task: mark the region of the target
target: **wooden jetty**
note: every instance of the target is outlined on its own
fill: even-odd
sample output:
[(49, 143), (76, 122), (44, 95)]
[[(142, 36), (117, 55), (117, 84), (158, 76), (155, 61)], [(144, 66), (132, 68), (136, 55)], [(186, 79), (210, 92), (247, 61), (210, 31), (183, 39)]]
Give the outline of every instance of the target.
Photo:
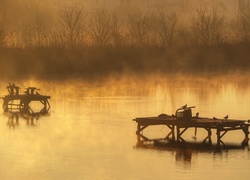
[(10, 84), (6, 87), (7, 89), (9, 94), (4, 96), (3, 99), (3, 108), (4, 112), (16, 112), (33, 114), (38, 112), (34, 112), (34, 110), (30, 107), (30, 103), (34, 101), (36, 101), (40, 102), (43, 106), (43, 108), (37, 113), (46, 113), (49, 111), (50, 107), (50, 105), (48, 99), (50, 99), (50, 96), (48, 96), (42, 95), (38, 93), (38, 90), (41, 90), (34, 87), (30, 87), (26, 88), (26, 91), (22, 94), (19, 93), (20, 89), (20, 87), (15, 85), (16, 84)]
[[(151, 141), (158, 142), (158, 140), (169, 140), (179, 142), (185, 142), (182, 136), (187, 129), (191, 128), (195, 128), (195, 134), (196, 136), (197, 129), (200, 128), (207, 130), (207, 135), (203, 142), (203, 143), (207, 143), (212, 144), (212, 139), (211, 141), (212, 133), (213, 128), (216, 132), (217, 138), (217, 143), (218, 147), (221, 144), (225, 145), (222, 140), (222, 137), (228, 132), (238, 130), (242, 130), (245, 135), (245, 137), (243, 141), (243, 145), (248, 145), (248, 139), (249, 129), (248, 131), (250, 125), (248, 121), (242, 120), (238, 120), (228, 119), (228, 116), (224, 117), (224, 119), (210, 118), (205, 118), (199, 117), (199, 115), (197, 112), (196, 116), (192, 116), (192, 111), (191, 109), (195, 107), (188, 107), (186, 105), (176, 110), (176, 113), (172, 115), (162, 114), (156, 117), (140, 117), (133, 119), (137, 124), (137, 129), (136, 133), (138, 138), (138, 142), (142, 143), (146, 141)], [(163, 125), (167, 126), (170, 130), (166, 137), (157, 139), (150, 139), (143, 135), (143, 130), (150, 126), (154, 126), (157, 125)]]

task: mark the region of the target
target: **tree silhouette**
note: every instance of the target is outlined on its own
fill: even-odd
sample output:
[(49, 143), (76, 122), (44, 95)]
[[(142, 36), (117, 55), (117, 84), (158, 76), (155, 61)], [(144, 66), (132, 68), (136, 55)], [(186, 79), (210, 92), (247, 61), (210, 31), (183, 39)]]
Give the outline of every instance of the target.
[(224, 16), (219, 13), (216, 7), (213, 7), (212, 10), (208, 10), (206, 7), (202, 7), (198, 9), (197, 9), (194, 16), (191, 19), (191, 31), (193, 39), (194, 44), (209, 44), (220, 43), (222, 40), (222, 31), (223, 27), (225, 24), (225, 20)]
[(37, 16), (33, 18), (29, 23), (25, 25), (23, 32), (23, 40), (24, 46), (39, 47), (45, 46), (47, 42), (47, 34), (45, 24), (42, 20), (42, 19)]
[(128, 20), (128, 27), (129, 33), (132, 43), (133, 43), (137, 46), (140, 47), (144, 46), (149, 43), (149, 34), (150, 30), (152, 27), (152, 19), (151, 15), (147, 14), (142, 14), (142, 13), (138, 11), (130, 14), (129, 13)]
[(7, 31), (7, 24), (5, 12), (0, 16), (0, 47), (4, 47), (6, 41)]
[(100, 10), (92, 13), (91, 17), (90, 30), (90, 34), (93, 41), (95, 45), (102, 46), (103, 46), (107, 45), (111, 38), (111, 28), (112, 30), (111, 23), (111, 14), (105, 10)]
[(233, 27), (236, 33), (237, 38), (241, 41), (239, 42), (249, 42), (250, 40), (250, 6), (239, 6), (239, 11), (236, 15), (236, 19), (234, 23), (233, 22)]
[(79, 5), (75, 4), (64, 8), (59, 11), (59, 19), (60, 27), (59, 31), (62, 37), (64, 37), (65, 40), (68, 48), (74, 48), (79, 41), (80, 40), (82, 40), (81, 36), (82, 36), (85, 30), (86, 26), (86, 18), (87, 14), (83, 8), (78, 6)]
[(163, 11), (159, 12), (157, 19), (158, 20), (156, 26), (156, 31), (159, 36), (160, 36), (160, 40), (162, 41), (163, 46), (165, 46), (165, 45), (169, 47), (173, 46), (176, 40), (178, 31), (177, 30), (177, 22), (178, 20), (176, 12), (172, 12), (166, 15)]

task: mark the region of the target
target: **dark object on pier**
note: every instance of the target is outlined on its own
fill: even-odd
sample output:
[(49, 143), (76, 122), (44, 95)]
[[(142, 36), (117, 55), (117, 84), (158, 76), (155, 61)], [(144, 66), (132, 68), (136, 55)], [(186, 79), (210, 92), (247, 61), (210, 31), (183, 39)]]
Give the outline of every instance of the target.
[(46, 113), (49, 111), (50, 107), (50, 105), (48, 99), (50, 99), (50, 96), (41, 95), (36, 91), (40, 90), (35, 87), (30, 87), (26, 88), (26, 91), (22, 94), (18, 93), (20, 92), (20, 87), (16, 86), (13, 82), (13, 84), (9, 83), (10, 84), (6, 87), (9, 93), (9, 94), (4, 96), (3, 99), (3, 108), (4, 112), (16, 112), (33, 114), (36, 113), (30, 106), (30, 103), (34, 101), (36, 101), (40, 102), (43, 106), (43, 108), (38, 112), (41, 113)]
[[(198, 128), (205, 129), (207, 132), (207, 137), (202, 142), (205, 143), (212, 144), (211, 135), (212, 137), (212, 130), (216, 130), (217, 140), (217, 146), (221, 145), (219, 144), (225, 145), (221, 139), (227, 132), (237, 130), (241, 130), (245, 134), (245, 138), (242, 142), (242, 145), (248, 145), (248, 139), (249, 130), (250, 122), (243, 120), (238, 120), (228, 119), (228, 116), (221, 119), (213, 117), (214, 118), (209, 118), (199, 117), (197, 113), (196, 116), (192, 116), (192, 109), (195, 106), (189, 107), (185, 105), (178, 109), (177, 108), (175, 115), (162, 114), (158, 116), (154, 117), (140, 117), (133, 120), (137, 123), (137, 129), (136, 133), (138, 138), (138, 143), (142, 143), (151, 141), (160, 140), (167, 141), (185, 142), (185, 140), (181, 137), (187, 129), (191, 128), (195, 128), (195, 138), (197, 132), (196, 132)], [(166, 137), (154, 139), (147, 137), (143, 134), (143, 130), (150, 126), (154, 126), (156, 125), (163, 125), (167, 126), (170, 130), (170, 131)]]
[[(177, 109), (175, 115), (177, 120), (191, 120), (192, 118), (192, 110), (190, 109), (195, 108), (195, 106), (187, 107), (187, 104), (183, 106), (182, 107)], [(198, 114), (195, 115), (198, 117)]]

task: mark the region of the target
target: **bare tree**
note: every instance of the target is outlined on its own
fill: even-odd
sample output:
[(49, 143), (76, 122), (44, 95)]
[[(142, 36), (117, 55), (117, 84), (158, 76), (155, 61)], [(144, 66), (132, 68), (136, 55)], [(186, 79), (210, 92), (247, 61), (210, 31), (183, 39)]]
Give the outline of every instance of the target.
[(42, 20), (42, 19), (37, 16), (30, 21), (30, 22), (25, 25), (23, 32), (23, 40), (24, 46), (40, 47), (43, 46), (47, 45), (47, 34), (45, 24)]
[(197, 8), (195, 15), (192, 17), (191, 22), (191, 31), (193, 38), (194, 43), (199, 44), (209, 44), (220, 43), (222, 40), (222, 30), (225, 24), (225, 19), (223, 15), (219, 13), (216, 7), (213, 7), (212, 10), (208, 10), (206, 7), (202, 7), (198, 9)]
[(135, 45), (140, 47), (142, 46), (146, 46), (144, 45), (149, 44), (149, 33), (152, 27), (152, 16), (148, 14), (143, 14), (140, 12), (134, 12), (136, 13), (129, 14), (128, 20), (129, 22), (128, 27), (129, 33), (132, 43), (135, 43)]
[(5, 44), (7, 33), (7, 25), (6, 16), (4, 12), (0, 18), (0, 47), (3, 47)]
[(49, 45), (53, 47), (62, 47), (63, 42), (62, 37), (58, 31), (54, 29), (55, 30), (50, 31), (48, 35), (49, 36), (48, 40), (49, 38)]
[(113, 37), (111, 37), (114, 45), (116, 46), (120, 46), (122, 42), (123, 37), (121, 33), (121, 29), (122, 25), (121, 20), (122, 20), (120, 16), (119, 18), (117, 12), (112, 12), (111, 15), (112, 20), (111, 21), (111, 36)]
[(111, 14), (113, 13), (108, 12), (105, 10), (101, 10), (93, 13), (91, 17), (90, 30), (90, 34), (93, 40), (94, 44), (98, 45), (99, 46), (104, 46), (111, 42), (112, 36), (114, 37), (117, 35), (118, 29), (117, 19)]
[(240, 42), (249, 42), (250, 40), (250, 6), (239, 6), (241, 7), (236, 15), (236, 17), (232, 25), (233, 26), (233, 30), (236, 32), (237, 38), (238, 40), (239, 38)]
[(11, 48), (18, 47), (22, 47), (23, 43), (22, 45), (22, 39), (20, 34), (21, 34), (20, 30), (14, 29), (8, 31), (6, 39), (7, 39), (6, 42), (6, 46), (9, 47), (13, 47)]
[(157, 17), (156, 31), (159, 36), (160, 36), (160, 40), (162, 41), (163, 46), (167, 46), (169, 47), (173, 46), (177, 38), (178, 31), (177, 28), (177, 22), (178, 20), (176, 12), (172, 12), (166, 15), (164, 12), (160, 11)]
[(68, 47), (71, 48), (75, 47), (78, 42), (79, 44), (79, 41), (82, 41), (82, 37), (86, 27), (86, 18), (87, 14), (85, 10), (81, 7), (80, 7), (76, 4), (68, 7), (66, 7), (60, 10), (59, 15), (59, 19), (60, 27), (59, 31), (60, 31), (62, 36), (65, 37), (66, 42)]

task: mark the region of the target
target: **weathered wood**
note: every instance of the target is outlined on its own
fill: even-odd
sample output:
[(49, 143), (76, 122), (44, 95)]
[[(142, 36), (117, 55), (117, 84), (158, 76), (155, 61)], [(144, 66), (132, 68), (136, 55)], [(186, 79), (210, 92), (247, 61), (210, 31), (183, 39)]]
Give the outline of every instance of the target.
[[(40, 113), (45, 113), (49, 111), (50, 107), (49, 101), (48, 101), (50, 98), (50, 96), (42, 95), (37, 92), (40, 89), (38, 89), (34, 87), (28, 87), (24, 94), (19, 94), (19, 90), (20, 88), (14, 84), (9, 84), (9, 86), (7, 86), (7, 91), (8, 89), (9, 94), (4, 96), (3, 99), (3, 106), (4, 112), (11, 112), (15, 110), (17, 110), (20, 112), (31, 113), (35, 113), (29, 105), (31, 102), (36, 101), (40, 102), (43, 106), (43, 107), (40, 111)], [(17, 101), (16, 103), (14, 102)]]
[(167, 115), (163, 115), (165, 116), (151, 117), (142, 117), (134, 119), (135, 122), (142, 127), (138, 128), (137, 131), (139, 134), (146, 128), (150, 126), (161, 125), (166, 125), (170, 130), (170, 131), (164, 139), (168, 139), (171, 135), (172, 136), (174, 141), (175, 139), (175, 128), (176, 126), (176, 130), (177, 142), (185, 141), (181, 136), (183, 135), (188, 128), (194, 128), (196, 129), (201, 128), (205, 129), (208, 133), (207, 137), (203, 140), (204, 143), (208, 141), (210, 143), (212, 143), (211, 137), (212, 135), (212, 129), (216, 129), (217, 141), (217, 145), (223, 144), (224, 145), (223, 141), (221, 140), (226, 133), (230, 131), (238, 130), (242, 130), (244, 132), (245, 136), (245, 143), (248, 139), (249, 131), (248, 129), (250, 125), (250, 124), (243, 120), (223, 119), (218, 119), (206, 118), (194, 117), (190, 119), (192, 120), (178, 120), (173, 116)]

